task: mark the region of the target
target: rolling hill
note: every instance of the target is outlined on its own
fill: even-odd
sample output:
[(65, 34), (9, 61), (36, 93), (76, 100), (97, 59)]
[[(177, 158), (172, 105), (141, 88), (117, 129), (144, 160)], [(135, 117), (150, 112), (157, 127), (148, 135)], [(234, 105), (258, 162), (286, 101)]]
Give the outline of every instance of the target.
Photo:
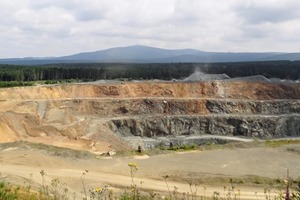
[(146, 46), (134, 45), (136, 46), (119, 47), (103, 50), (91, 52), (85, 52), (67, 56), (57, 57), (22, 58), (0, 59), (0, 64), (15, 64), (32, 65), (39, 64), (62, 63), (94, 62), (115, 63), (119, 62), (128, 63), (159, 63), (182, 62), (211, 63), (216, 62), (239, 62), (254, 61), (289, 60), (291, 61), (296, 60), (300, 60), (300, 53), (278, 53), (274, 52), (256, 53), (240, 52), (236, 53), (228, 52), (208, 52), (192, 49), (171, 50), (151, 47)]

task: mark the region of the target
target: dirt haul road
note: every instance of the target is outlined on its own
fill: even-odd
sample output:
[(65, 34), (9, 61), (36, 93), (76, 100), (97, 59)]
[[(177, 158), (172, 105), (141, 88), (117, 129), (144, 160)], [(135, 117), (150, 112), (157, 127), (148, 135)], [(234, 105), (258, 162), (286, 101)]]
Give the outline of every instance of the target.
[[(168, 193), (168, 189), (162, 177), (166, 175), (175, 181), (168, 180), (168, 185), (172, 191), (176, 185), (181, 196), (184, 193), (190, 193), (189, 185), (186, 180), (191, 180), (196, 181), (203, 178), (210, 177), (224, 178), (235, 177), (247, 177), (250, 173), (253, 177), (257, 176), (284, 179), (288, 167), (290, 170), (290, 175), (295, 178), (299, 177), (300, 165), (300, 155), (287, 151), (287, 147), (292, 149), (293, 145), (279, 148), (254, 148), (201, 151), (182, 153), (176, 153), (164, 155), (112, 158), (106, 158), (76, 159), (67, 157), (53, 156), (49, 155), (46, 151), (17, 148), (9, 148), (1, 150), (2, 162), (0, 170), (3, 177), (7, 177), (7, 180), (12, 181), (19, 177), (19, 184), (23, 184), (27, 182), (41, 184), (42, 178), (40, 174), (41, 169), (45, 171), (47, 185), (53, 179), (58, 177), (61, 182), (66, 183), (71, 195), (75, 191), (77, 199), (81, 199), (83, 189), (81, 179), (83, 172), (88, 171), (84, 177), (87, 189), (102, 187), (104, 183), (114, 187), (130, 187), (131, 181), (128, 164), (129, 162), (138, 164), (139, 169), (134, 176), (135, 183), (141, 189), (148, 189)], [(264, 187), (244, 186), (234, 184), (236, 194), (240, 191), (241, 199), (264, 199)], [(230, 183), (225, 183), (219, 184), (215, 182), (210, 185), (199, 184), (198, 189), (198, 195), (212, 196), (215, 190), (225, 194), (223, 185), (230, 189)], [(275, 195), (279, 191), (271, 189), (271, 195)]]

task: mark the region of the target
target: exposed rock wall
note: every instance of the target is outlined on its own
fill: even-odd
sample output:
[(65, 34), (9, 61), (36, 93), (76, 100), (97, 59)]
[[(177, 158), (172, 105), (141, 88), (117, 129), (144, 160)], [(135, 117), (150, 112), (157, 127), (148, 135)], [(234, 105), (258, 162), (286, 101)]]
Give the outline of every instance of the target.
[(106, 149), (121, 149), (125, 147), (123, 140), (129, 141), (133, 138), (147, 138), (146, 147), (164, 141), (155, 138), (169, 136), (168, 140), (177, 141), (175, 143), (196, 141), (200, 144), (199, 136), (207, 134), (214, 136), (241, 136), (245, 138), (268, 138), (294, 136), (299, 136), (300, 94), (300, 84), (278, 84), (251, 82), (237, 82), (209, 81), (188, 83), (174, 82), (151, 82), (99, 84), (74, 84), (28, 87), (10, 88), (0, 89), (0, 142), (6, 142), (20, 140), (33, 140), (41, 142), (52, 142), (64, 146), (68, 143), (70, 147), (75, 143), (84, 141), (84, 146), (92, 144), (90, 148), (98, 152), (106, 143)]
[(289, 100), (266, 101), (256, 101), (246, 100), (242, 101), (234, 100), (236, 101), (231, 100), (227, 99), (229, 100), (207, 100), (206, 103), (206, 107), (208, 111), (208, 112), (218, 114), (222, 113), (231, 114), (249, 114), (260, 115), (258, 114), (267, 115), (272, 115), (291, 114), (296, 113), (294, 114), (300, 113), (300, 101), (298, 100), (293, 101)]
[(162, 99), (158, 98), (140, 98), (136, 99), (120, 99), (116, 100), (104, 99), (58, 100), (52, 101), (51, 107), (53, 108), (62, 110), (62, 108), (75, 115), (82, 114), (94, 114), (100, 117), (119, 117), (126, 116), (124, 117), (150, 115), (195, 115), (218, 114), (231, 114), (254, 115), (268, 115), (295, 114), (300, 113), (300, 100), (279, 100), (275, 101), (245, 100), (215, 99), (204, 99), (164, 98)]
[[(264, 139), (271, 138), (293, 136), (300, 136), (300, 100), (270, 100), (266, 101), (250, 100), (211, 99), (191, 100), (161, 100), (145, 99), (136, 107), (132, 107), (125, 110), (133, 117), (114, 119), (109, 122), (111, 129), (122, 137), (126, 137), (134, 135), (144, 137), (178, 136), (185, 135), (202, 135), (206, 134), (217, 135), (232, 136), (255, 137)], [(146, 115), (140, 115), (137, 118), (131, 115), (137, 111)], [(131, 109), (138, 109), (134, 111)]]
[(171, 136), (194, 135), (203, 135), (207, 134), (229, 136), (257, 137), (262, 139), (271, 138), (293, 136), (300, 136), (300, 115), (276, 116), (238, 116), (240, 115), (233, 116), (219, 115), (217, 116), (172, 116), (160, 117), (162, 116), (143, 118), (119, 119), (115, 119), (109, 122), (111, 129), (123, 137), (129, 136), (154, 137)]

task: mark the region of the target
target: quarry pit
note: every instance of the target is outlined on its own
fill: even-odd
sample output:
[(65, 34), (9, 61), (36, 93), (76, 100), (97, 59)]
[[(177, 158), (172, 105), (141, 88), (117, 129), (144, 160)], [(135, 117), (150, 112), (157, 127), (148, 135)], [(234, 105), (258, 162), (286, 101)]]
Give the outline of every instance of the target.
[(246, 141), (256, 139), (268, 139), (294, 137), (300, 136), (300, 83), (283, 83), (251, 82), (236, 80), (231, 81), (215, 80), (216, 81), (180, 82), (162, 82), (162, 81), (99, 83), (45, 85), (0, 89), (0, 142), (29, 141), (76, 149), (85, 150), (98, 154), (110, 151), (116, 151), (136, 148), (141, 145), (145, 150), (160, 146), (192, 144), (202, 144), (207, 140), (212, 140), (217, 143), (226, 140), (237, 140)]

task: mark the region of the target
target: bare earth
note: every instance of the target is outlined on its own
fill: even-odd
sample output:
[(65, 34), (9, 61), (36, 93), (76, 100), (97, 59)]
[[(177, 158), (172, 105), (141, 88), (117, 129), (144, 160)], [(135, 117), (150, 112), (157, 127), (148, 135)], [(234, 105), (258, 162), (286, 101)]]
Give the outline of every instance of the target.
[[(71, 192), (75, 192), (77, 199), (81, 199), (83, 187), (81, 181), (82, 173), (86, 170), (90, 171), (85, 176), (87, 188), (99, 187), (103, 184), (108, 184), (113, 188), (129, 187), (131, 183), (128, 162), (138, 162), (139, 169), (135, 176), (135, 182), (141, 189), (149, 189), (164, 192), (169, 191), (161, 176), (170, 175), (168, 183), (172, 191), (175, 185), (180, 193), (191, 192), (186, 180), (194, 180), (211, 177), (219, 178), (256, 176), (282, 179), (286, 178), (286, 170), (290, 169), (290, 175), (295, 178), (300, 177), (300, 153), (286, 151), (287, 146), (278, 148), (244, 148), (176, 153), (146, 157), (118, 157), (108, 158), (100, 157), (96, 158), (96, 155), (113, 150), (128, 150), (132, 148), (106, 125), (109, 120), (129, 117), (177, 115), (170, 110), (164, 108), (162, 113), (157, 113), (156, 110), (140, 109), (140, 105), (146, 100), (160, 103), (166, 101), (171, 102), (175, 100), (188, 108), (183, 115), (206, 115), (208, 111), (205, 105), (207, 99), (234, 100), (245, 101), (250, 99), (256, 101), (274, 101), (287, 98), (292, 99), (295, 105), (299, 105), (300, 89), (299, 84), (287, 85), (275, 85), (261, 83), (221, 82), (213, 82), (181, 83), (151, 83), (77, 84), (12, 88), (6, 89), (0, 89), (0, 143), (19, 141), (26, 141), (80, 150), (84, 150), (94, 153), (95, 158), (79, 159), (51, 155), (44, 150), (18, 148), (4, 148), (0, 150), (1, 155), (0, 172), (6, 180), (19, 183), (41, 184), (42, 179), (40, 173), (43, 168), (47, 174), (46, 178), (48, 183), (54, 178), (58, 178), (67, 184)], [(241, 199), (264, 199), (263, 188), (254, 186), (237, 186), (241, 192)], [(198, 195), (212, 196), (214, 191), (223, 191), (223, 184), (199, 185)], [(241, 114), (243, 108), (236, 107), (237, 115)]]
[[(129, 187), (131, 183), (128, 164), (130, 162), (138, 163), (139, 169), (135, 176), (135, 182), (139, 188), (167, 192), (167, 187), (161, 176), (168, 175), (175, 178), (178, 181), (168, 181), (168, 184), (172, 190), (175, 185), (180, 193), (187, 192), (191, 192), (188, 183), (181, 180), (205, 177), (244, 177), (248, 175), (285, 179), (287, 167), (289, 168), (291, 177), (299, 177), (300, 165), (300, 154), (293, 153), (286, 151), (287, 146), (279, 148), (255, 148), (235, 149), (200, 151), (159, 155), (150, 157), (146, 156), (106, 158), (82, 159), (66, 158), (55, 156), (51, 156), (44, 151), (16, 148), (9, 148), (1, 150), (2, 158), (2, 164), (0, 170), (3, 176), (10, 180), (20, 177), (29, 182), (29, 180), (37, 183), (41, 183), (41, 179), (40, 170), (45, 170), (48, 183), (51, 179), (58, 178), (68, 186), (70, 191), (74, 191), (79, 200), (82, 196), (83, 187), (80, 178), (85, 170), (90, 171), (85, 175), (86, 188), (94, 188), (107, 184), (113, 187)], [(263, 188), (258, 186), (240, 186), (236, 186), (241, 192), (241, 199), (263, 199)], [(212, 196), (214, 191), (223, 191), (223, 185), (217, 184), (211, 185), (198, 185), (198, 195)], [(273, 190), (272, 195), (275, 194)]]

